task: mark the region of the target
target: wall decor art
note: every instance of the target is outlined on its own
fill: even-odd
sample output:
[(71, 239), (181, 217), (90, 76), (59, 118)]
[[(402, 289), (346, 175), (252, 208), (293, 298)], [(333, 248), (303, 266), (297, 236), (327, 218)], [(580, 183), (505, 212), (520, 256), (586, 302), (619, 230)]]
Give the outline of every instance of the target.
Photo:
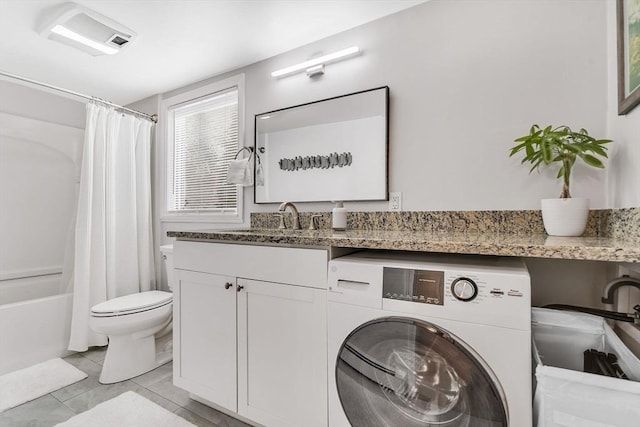
[(640, 102), (640, 0), (617, 0), (617, 39), (618, 61), (618, 115), (625, 115), (635, 108)]

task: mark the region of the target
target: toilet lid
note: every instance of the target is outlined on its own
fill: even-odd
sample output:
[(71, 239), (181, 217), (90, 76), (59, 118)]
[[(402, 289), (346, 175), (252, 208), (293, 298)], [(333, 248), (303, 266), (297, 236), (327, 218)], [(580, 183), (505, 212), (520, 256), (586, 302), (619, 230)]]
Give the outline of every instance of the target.
[(172, 293), (163, 291), (148, 291), (115, 298), (95, 305), (91, 310), (92, 314), (100, 316), (117, 315), (127, 314), (149, 310), (168, 304), (172, 302)]

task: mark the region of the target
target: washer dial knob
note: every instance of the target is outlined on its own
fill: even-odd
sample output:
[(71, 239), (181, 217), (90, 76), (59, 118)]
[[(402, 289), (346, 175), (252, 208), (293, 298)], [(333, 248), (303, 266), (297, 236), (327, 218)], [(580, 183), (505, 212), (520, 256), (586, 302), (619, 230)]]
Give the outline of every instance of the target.
[(452, 293), (457, 300), (466, 301), (471, 301), (477, 296), (478, 292), (478, 287), (476, 283), (471, 279), (464, 277), (459, 277), (452, 282), (451, 289)]

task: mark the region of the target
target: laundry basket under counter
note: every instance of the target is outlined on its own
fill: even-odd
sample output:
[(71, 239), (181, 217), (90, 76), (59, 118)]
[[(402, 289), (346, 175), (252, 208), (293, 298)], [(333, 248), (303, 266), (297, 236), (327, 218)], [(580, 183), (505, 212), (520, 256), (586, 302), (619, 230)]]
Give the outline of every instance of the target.
[[(532, 315), (533, 354), (535, 368), (534, 427), (623, 427), (640, 426), (640, 361), (622, 342), (605, 321), (599, 317), (583, 313), (533, 308)], [(584, 350), (592, 349), (617, 355), (619, 365), (629, 379), (616, 378), (583, 372)]]

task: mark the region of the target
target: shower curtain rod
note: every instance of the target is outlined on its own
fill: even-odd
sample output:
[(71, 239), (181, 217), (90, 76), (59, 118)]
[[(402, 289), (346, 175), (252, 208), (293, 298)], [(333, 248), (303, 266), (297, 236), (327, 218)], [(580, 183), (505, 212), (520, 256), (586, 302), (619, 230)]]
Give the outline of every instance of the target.
[(61, 92), (69, 94), (92, 101), (111, 106), (117, 109), (129, 112), (142, 117), (151, 121), (157, 124), (157, 114), (151, 115), (119, 105), (109, 101), (93, 96), (86, 95), (81, 93), (59, 87), (27, 78), (6, 72), (0, 70), (0, 76), (2, 76), (40, 86), (55, 90)]

